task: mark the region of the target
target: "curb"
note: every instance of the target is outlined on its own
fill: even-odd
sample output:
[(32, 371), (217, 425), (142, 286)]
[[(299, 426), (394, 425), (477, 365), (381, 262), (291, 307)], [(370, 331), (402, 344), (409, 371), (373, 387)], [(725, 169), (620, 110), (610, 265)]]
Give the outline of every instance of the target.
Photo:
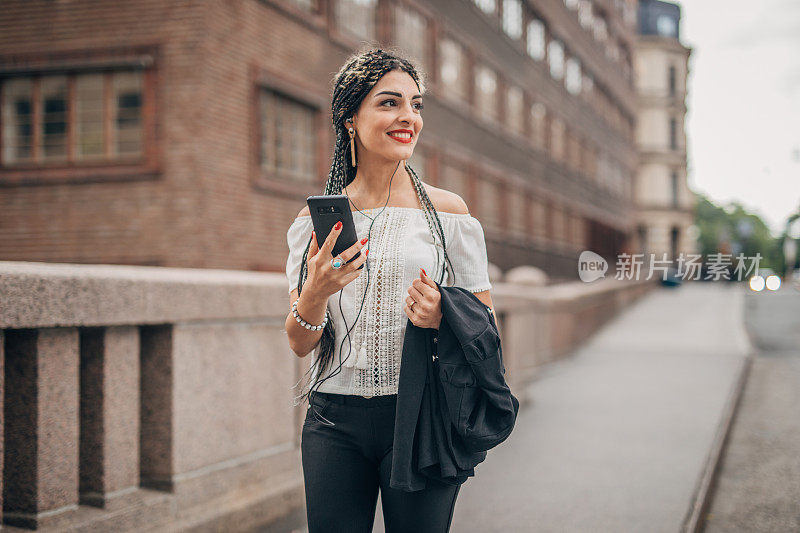
[[(689, 507), (682, 523), (681, 532), (686, 533), (699, 533), (704, 530), (706, 515), (711, 502), (717, 479), (720, 466), (729, 438), (732, 426), (737, 414), (753, 361), (758, 352), (755, 346), (744, 315), (745, 302), (741, 304), (743, 342), (746, 347), (745, 352), (737, 378), (727, 399), (723, 411), (723, 415), (712, 443), (711, 449), (706, 459), (703, 470), (697, 484)], [(742, 298), (747, 298), (743, 293)]]
[(742, 341), (745, 347), (745, 354), (737, 378), (725, 404), (722, 417), (713, 441), (702, 472), (692, 497), (691, 503), (682, 523), (681, 532), (686, 533), (699, 533), (704, 530), (706, 516), (716, 484), (718, 472), (737, 412), (740, 405), (743, 392), (754, 359), (758, 352), (753, 340), (753, 335), (749, 329), (745, 314), (747, 291), (741, 293), (740, 315), (742, 330)]
[(681, 531), (685, 533), (698, 533), (703, 531), (705, 517), (713, 495), (721, 462), (738, 409), (754, 356), (752, 352), (744, 357), (736, 382), (726, 402), (721, 422), (718, 428), (708, 456), (694, 492), (691, 504), (682, 523)]

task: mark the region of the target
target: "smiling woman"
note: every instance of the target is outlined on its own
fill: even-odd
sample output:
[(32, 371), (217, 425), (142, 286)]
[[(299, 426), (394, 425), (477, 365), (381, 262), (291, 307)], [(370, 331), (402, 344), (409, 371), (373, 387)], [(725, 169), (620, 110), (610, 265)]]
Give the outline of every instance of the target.
[[(469, 290), (490, 307), (488, 264), (483, 229), (457, 194), (425, 184), (408, 163), (423, 129), (424, 81), (414, 64), (381, 48), (353, 55), (336, 75), (332, 101), (332, 120), (336, 135), (336, 148), (324, 194), (348, 196), (359, 242), (338, 255), (343, 265), (334, 267), (331, 251), (341, 229), (335, 228), (319, 247), (312, 235), (313, 223), (305, 206), (286, 233), (290, 252), (286, 268), (292, 307), (285, 323), (291, 349), (301, 358), (313, 350), (308, 391), (298, 397), (308, 397), (309, 407), (302, 431), (301, 448), (309, 531), (371, 531), (379, 489), (387, 531), (448, 532), (459, 486), (430, 480), (427, 487), (416, 492), (390, 488), (396, 400), (406, 324), (437, 330), (442, 319), (440, 285), (458, 285)], [(367, 248), (361, 256), (348, 263), (362, 247)]]
[[(385, 198), (386, 187), (392, 165), (398, 161), (410, 158), (417, 139), (423, 128), (423, 121), (421, 112), (424, 107), (420, 90), (415, 80), (407, 73), (401, 70), (392, 70), (385, 74), (365, 98), (358, 110), (344, 122), (345, 126), (355, 143), (355, 154), (361, 154), (354, 166), (361, 165), (354, 179), (357, 188), (363, 181), (374, 185), (362, 191), (377, 204)], [(394, 148), (384, 148), (377, 141), (386, 137), (407, 146), (402, 148), (393, 143)]]

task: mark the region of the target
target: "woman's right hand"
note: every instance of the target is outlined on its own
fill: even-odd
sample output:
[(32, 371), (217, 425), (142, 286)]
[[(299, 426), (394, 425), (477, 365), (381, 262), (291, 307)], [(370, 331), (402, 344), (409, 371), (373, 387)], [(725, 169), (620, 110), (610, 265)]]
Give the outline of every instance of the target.
[(332, 228), (321, 248), (318, 246), (316, 234), (312, 231), (312, 238), (307, 257), (307, 278), (304, 284), (304, 292), (308, 289), (326, 299), (331, 295), (337, 292), (359, 276), (362, 271), (358, 268), (366, 261), (368, 250), (362, 253), (360, 257), (349, 263), (347, 262), (359, 252), (367, 243), (367, 237), (360, 240), (339, 254), (344, 263), (338, 270), (331, 265), (333, 248), (342, 230), (343, 224), (338, 222), (338, 228)]

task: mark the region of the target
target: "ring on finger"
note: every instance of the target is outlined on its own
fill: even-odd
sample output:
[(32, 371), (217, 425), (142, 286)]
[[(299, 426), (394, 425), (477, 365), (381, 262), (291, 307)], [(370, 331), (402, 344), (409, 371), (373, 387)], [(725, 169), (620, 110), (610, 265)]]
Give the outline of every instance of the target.
[(331, 259), (331, 265), (334, 269), (338, 269), (341, 268), (344, 263), (342, 259), (337, 254), (337, 256)]

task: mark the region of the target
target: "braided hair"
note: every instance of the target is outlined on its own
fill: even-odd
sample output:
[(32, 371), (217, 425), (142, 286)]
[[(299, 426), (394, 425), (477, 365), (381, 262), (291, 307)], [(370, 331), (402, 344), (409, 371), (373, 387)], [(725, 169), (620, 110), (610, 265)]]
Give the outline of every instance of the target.
[[(419, 69), (395, 52), (379, 48), (359, 51), (349, 57), (334, 78), (332, 102), (332, 122), (336, 137), (332, 163), (324, 191), (325, 195), (342, 194), (343, 189), (355, 179), (357, 170), (347, 156), (349, 138), (344, 121), (356, 112), (364, 98), (379, 80), (387, 73), (394, 70), (404, 71), (412, 77), (421, 93), (425, 93), (425, 86)], [(443, 283), (446, 267), (450, 264), (451, 280), (455, 276), (446, 249), (444, 231), (436, 210), (416, 172), (406, 162), (405, 167), (408, 171), (431, 233), (435, 246), (438, 235), (444, 255), (443, 267), (438, 277), (439, 284)], [(335, 329), (332, 320), (328, 320), (321, 337), (319, 357), (306, 373), (313, 372), (318, 368), (317, 377), (332, 363), (335, 345)], [(298, 296), (300, 295), (307, 276), (307, 259), (311, 240), (310, 238), (303, 254), (298, 280)], [(295, 398), (299, 400), (306, 398), (310, 404), (314, 389), (323, 382), (319, 381), (306, 392)]]

